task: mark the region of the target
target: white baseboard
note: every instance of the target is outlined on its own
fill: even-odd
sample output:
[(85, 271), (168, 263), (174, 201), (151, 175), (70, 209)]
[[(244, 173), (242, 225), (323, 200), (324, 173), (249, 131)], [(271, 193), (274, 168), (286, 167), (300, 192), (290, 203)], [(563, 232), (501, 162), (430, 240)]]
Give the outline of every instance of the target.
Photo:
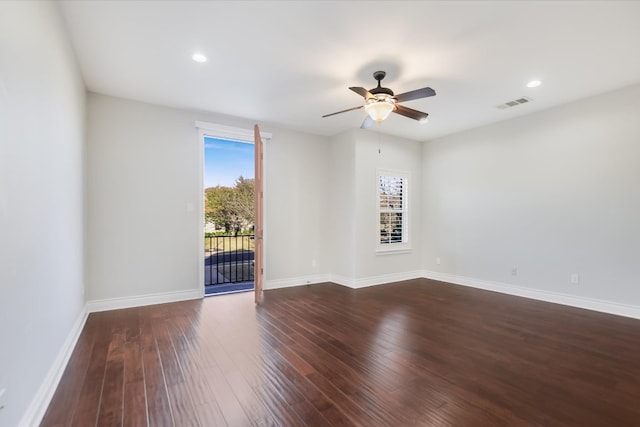
[(184, 291), (170, 292), (144, 295), (129, 297), (95, 300), (87, 302), (87, 309), (88, 313), (127, 308), (166, 303), (203, 298), (204, 293), (204, 289), (193, 289)]
[(74, 323), (55, 360), (38, 390), (25, 414), (19, 424), (20, 427), (35, 427), (40, 424), (44, 416), (58, 385), (79, 338), (88, 316), (86, 308), (84, 306), (78, 317)]
[(453, 284), (493, 291), (510, 295), (522, 297), (580, 308), (638, 319), (640, 319), (640, 307), (636, 306), (601, 300), (535, 289), (516, 286), (502, 283), (470, 278), (443, 273), (430, 271), (423, 271), (423, 277), (429, 279), (441, 281)]
[(330, 275), (310, 275), (312, 276), (294, 277), (296, 278), (278, 279), (266, 280), (264, 284), (263, 289), (267, 290), (298, 286), (328, 282), (330, 281)]
[(391, 274), (355, 279), (337, 275), (330, 275), (329, 277), (331, 282), (355, 289), (379, 285), (424, 277), (423, 271), (414, 271), (410, 272), (396, 273)]
[(274, 289), (312, 284), (329, 282), (355, 289), (400, 281), (424, 277), (422, 271), (416, 271), (412, 272), (407, 272), (355, 279), (344, 276), (332, 274), (325, 274), (299, 277), (284, 279), (275, 279), (265, 281), (264, 290)]
[(390, 274), (370, 277), (355, 280), (353, 288), (360, 288), (402, 281), (414, 279), (423, 277), (423, 271), (412, 271), (411, 272), (407, 272)]
[(349, 277), (332, 274), (328, 276), (328, 281), (339, 285), (351, 288), (355, 288), (355, 285), (356, 279), (350, 278)]

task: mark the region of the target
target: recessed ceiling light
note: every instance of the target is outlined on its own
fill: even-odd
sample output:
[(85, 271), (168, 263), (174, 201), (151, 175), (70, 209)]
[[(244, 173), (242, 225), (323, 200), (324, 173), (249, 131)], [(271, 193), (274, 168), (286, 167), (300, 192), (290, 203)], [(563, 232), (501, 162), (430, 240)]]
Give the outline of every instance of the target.
[(207, 57), (204, 55), (200, 53), (194, 53), (192, 56), (192, 58), (195, 62), (202, 63), (206, 62), (207, 61)]
[(527, 87), (532, 88), (534, 88), (540, 86), (542, 82), (539, 80), (532, 80), (527, 83)]

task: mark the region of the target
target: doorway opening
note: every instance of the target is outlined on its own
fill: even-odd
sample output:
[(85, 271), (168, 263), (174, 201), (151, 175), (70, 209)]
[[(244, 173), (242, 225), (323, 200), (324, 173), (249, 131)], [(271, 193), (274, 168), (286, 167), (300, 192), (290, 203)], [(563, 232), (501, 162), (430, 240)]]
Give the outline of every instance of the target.
[(254, 144), (208, 136), (204, 136), (204, 166), (203, 173), (204, 209), (204, 279), (205, 295), (215, 295), (238, 292), (254, 290), (255, 220), (254, 196), (255, 192), (255, 171)]

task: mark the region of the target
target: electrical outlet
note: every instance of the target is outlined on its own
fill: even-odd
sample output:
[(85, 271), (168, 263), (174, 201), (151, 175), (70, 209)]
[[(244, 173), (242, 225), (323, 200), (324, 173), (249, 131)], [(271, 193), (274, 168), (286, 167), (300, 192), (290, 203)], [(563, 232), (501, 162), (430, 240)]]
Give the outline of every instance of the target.
[(575, 273), (571, 274), (571, 283), (574, 284), (579, 284), (580, 280), (579, 274)]
[(514, 267), (513, 267), (511, 272), (512, 276), (517, 276), (518, 272), (518, 268)]
[(437, 265), (440, 265), (441, 263), (441, 259), (440, 257), (436, 257), (435, 261)]

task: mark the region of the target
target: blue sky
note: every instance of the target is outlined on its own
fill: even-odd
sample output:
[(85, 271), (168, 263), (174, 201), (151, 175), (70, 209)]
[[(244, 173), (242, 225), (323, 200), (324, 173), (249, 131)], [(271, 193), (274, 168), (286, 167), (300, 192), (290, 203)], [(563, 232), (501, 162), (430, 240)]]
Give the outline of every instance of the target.
[(218, 139), (209, 137), (205, 137), (204, 144), (204, 188), (214, 187), (218, 185), (223, 186), (232, 187), (235, 183), (236, 179), (241, 175), (246, 178), (254, 178), (254, 145), (252, 144)]

